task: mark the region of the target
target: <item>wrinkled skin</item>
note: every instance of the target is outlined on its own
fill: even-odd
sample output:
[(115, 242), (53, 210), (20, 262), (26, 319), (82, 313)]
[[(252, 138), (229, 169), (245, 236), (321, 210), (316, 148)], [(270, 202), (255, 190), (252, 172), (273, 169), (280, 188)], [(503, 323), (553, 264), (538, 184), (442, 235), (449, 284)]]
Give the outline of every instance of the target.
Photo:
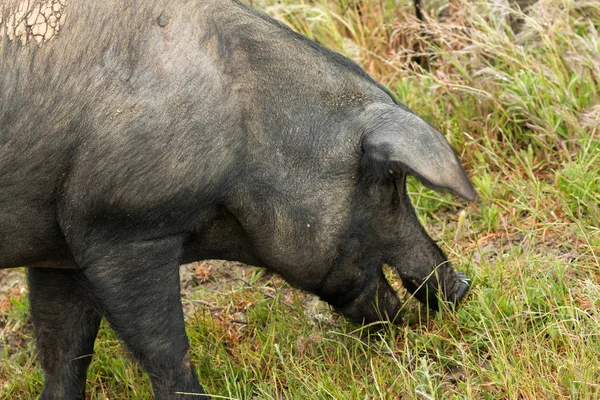
[(18, 28), (17, 9), (27, 21), (28, 12), (13, 0), (0, 0), (0, 233), (0, 268), (29, 266), (31, 308), (41, 363), (46, 377), (42, 399), (84, 399), (85, 378), (100, 320), (105, 317), (151, 378), (157, 399), (181, 398), (176, 392), (203, 393), (189, 357), (181, 306), (178, 268), (181, 263), (214, 258), (240, 261), (274, 270), (296, 287), (317, 294), (353, 321), (397, 320), (400, 301), (383, 276), (382, 264), (393, 265), (407, 289), (436, 310), (439, 299), (457, 303), (469, 287), (420, 225), (406, 193), (405, 178), (409, 172), (431, 187), (449, 189), (470, 200), (476, 196), (456, 156), (441, 134), (396, 101), (354, 63), (311, 42), (260, 14), (232, 1), (72, 1), (60, 3), (60, 29), (49, 34), (40, 27)]

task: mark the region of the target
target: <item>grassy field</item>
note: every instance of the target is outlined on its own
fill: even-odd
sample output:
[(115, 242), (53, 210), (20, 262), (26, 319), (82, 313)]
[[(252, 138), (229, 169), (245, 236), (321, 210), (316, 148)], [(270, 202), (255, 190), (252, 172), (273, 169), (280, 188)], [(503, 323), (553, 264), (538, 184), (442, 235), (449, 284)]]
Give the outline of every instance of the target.
[[(362, 327), (350, 324), (309, 295), (290, 289), (282, 280), (253, 268), (215, 262), (198, 263), (184, 268), (184, 296), (188, 332), (202, 384), (215, 398), (238, 399), (600, 399), (600, 3), (595, 0), (541, 0), (522, 12), (512, 1), (425, 0), (426, 21), (419, 23), (409, 2), (388, 0), (292, 1), (256, 0), (252, 3), (326, 46), (352, 57), (407, 105), (439, 128), (456, 148), (480, 194), (480, 203), (467, 205), (448, 195), (437, 194), (412, 181), (413, 200), (425, 225), (457, 267), (472, 278), (473, 288), (458, 310), (430, 316), (406, 295), (406, 321), (402, 326)], [(29, 399), (42, 388), (42, 376), (35, 353), (22, 275), (10, 271), (11, 287), (0, 296), (0, 398)], [(102, 327), (89, 375), (88, 390), (91, 399), (150, 398), (149, 379), (130, 360), (107, 326)]]

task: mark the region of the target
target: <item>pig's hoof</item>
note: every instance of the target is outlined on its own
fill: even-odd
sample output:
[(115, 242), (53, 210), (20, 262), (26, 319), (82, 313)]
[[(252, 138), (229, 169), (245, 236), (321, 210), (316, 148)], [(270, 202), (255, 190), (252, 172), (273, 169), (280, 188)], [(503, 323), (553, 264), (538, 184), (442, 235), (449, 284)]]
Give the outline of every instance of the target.
[(457, 290), (454, 296), (454, 303), (457, 304), (462, 300), (469, 290), (470, 286), (470, 280), (465, 274), (458, 272), (457, 277), (459, 281), (459, 285)]

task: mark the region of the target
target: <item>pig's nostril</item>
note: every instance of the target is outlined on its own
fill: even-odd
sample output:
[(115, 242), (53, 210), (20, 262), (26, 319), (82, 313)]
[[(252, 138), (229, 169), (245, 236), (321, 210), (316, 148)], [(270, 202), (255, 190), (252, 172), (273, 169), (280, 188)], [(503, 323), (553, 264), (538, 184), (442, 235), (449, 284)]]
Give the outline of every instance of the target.
[(469, 278), (464, 274), (459, 272), (458, 271), (457, 276), (459, 283), (459, 285), (456, 292), (454, 296), (454, 303), (456, 304), (460, 302), (468, 292), (470, 288), (470, 278)]
[(456, 272), (458, 280), (467, 285), (470, 285), (470, 279), (468, 276), (461, 272)]

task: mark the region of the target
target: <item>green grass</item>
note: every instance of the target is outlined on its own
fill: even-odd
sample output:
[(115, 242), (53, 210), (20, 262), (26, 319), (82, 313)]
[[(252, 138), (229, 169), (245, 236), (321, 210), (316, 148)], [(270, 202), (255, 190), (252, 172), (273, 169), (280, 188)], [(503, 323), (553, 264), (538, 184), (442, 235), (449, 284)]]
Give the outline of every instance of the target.
[[(437, 126), (457, 149), (480, 194), (480, 203), (467, 205), (448, 194), (438, 194), (410, 180), (413, 201), (427, 229), (438, 240), (456, 266), (473, 278), (473, 287), (466, 301), (455, 311), (432, 315), (422, 314), (414, 299), (407, 299), (407, 322), (401, 326), (363, 327), (352, 325), (306, 294), (292, 290), (277, 277), (264, 276), (252, 267), (235, 270), (236, 279), (208, 270), (209, 284), (187, 291), (184, 300), (194, 360), (204, 387), (218, 398), (247, 399), (538, 399), (543, 398), (600, 399), (600, 138), (600, 4), (591, 0), (541, 0), (524, 13), (504, 2), (426, 1), (428, 19), (422, 24), (415, 20), (409, 2), (364, 0), (360, 9), (353, 1), (257, 1), (253, 2), (299, 31), (332, 48), (353, 57), (407, 105)], [(41, 390), (42, 376), (33, 347), (25, 297), (13, 292), (0, 310), (0, 398), (31, 398)], [(88, 390), (92, 398), (149, 398), (151, 393), (148, 379), (129, 358), (108, 328), (102, 329), (89, 375)], [(415, 64), (413, 57), (423, 55), (430, 61), (428, 70)]]

